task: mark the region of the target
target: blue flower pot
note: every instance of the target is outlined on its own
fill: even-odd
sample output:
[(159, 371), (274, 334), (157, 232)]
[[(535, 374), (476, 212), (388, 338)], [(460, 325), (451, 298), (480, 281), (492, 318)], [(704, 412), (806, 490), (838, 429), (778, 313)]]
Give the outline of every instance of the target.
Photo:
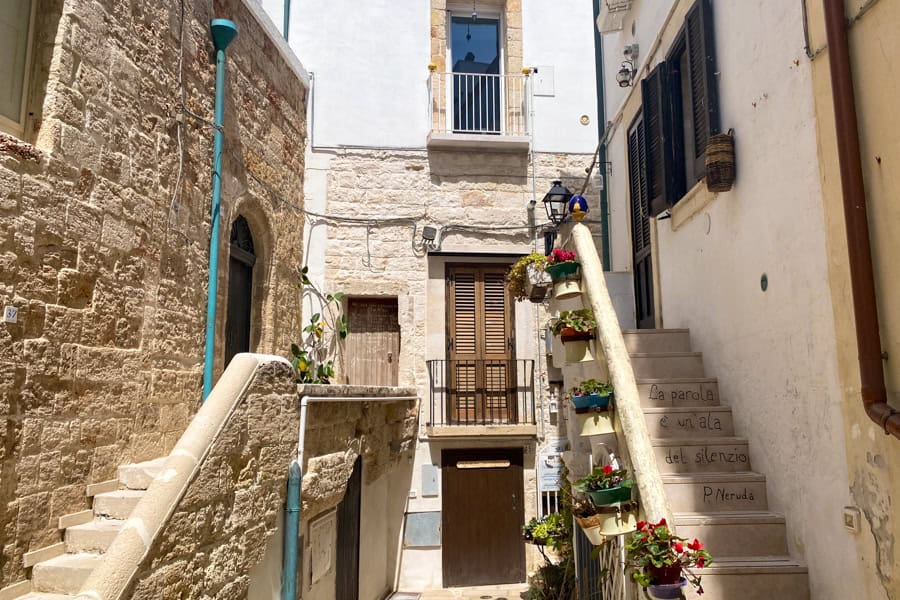
[(669, 584), (650, 584), (647, 589), (651, 597), (658, 600), (677, 600), (681, 598), (681, 587), (685, 586), (687, 582), (683, 577), (679, 583)]
[(572, 396), (572, 401), (576, 409), (580, 409), (596, 407), (608, 407), (610, 401), (611, 395), (589, 394), (591, 395)]

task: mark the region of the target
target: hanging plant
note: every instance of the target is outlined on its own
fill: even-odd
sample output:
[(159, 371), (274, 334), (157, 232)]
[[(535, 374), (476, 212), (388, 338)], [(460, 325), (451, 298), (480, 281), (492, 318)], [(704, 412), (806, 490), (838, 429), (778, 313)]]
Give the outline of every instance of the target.
[(515, 262), (508, 273), (506, 279), (510, 293), (515, 300), (529, 299), (542, 301), (546, 295), (548, 286), (550, 282), (549, 278), (544, 272), (547, 262), (547, 257), (539, 253), (533, 253), (522, 257)]

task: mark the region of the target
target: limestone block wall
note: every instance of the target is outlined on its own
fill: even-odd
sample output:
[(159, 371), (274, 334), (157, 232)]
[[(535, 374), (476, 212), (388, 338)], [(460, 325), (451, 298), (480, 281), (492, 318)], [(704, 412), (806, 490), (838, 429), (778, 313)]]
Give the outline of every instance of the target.
[[(17, 323), (0, 323), (0, 535), (0, 587), (23, 578), (22, 553), (58, 541), (56, 517), (85, 508), (84, 484), (114, 478), (118, 464), (159, 457), (173, 447), (199, 402), (205, 319), (211, 155), (214, 73), (208, 24), (212, 17), (233, 18), (241, 32), (229, 49), (225, 110), (222, 230), (218, 339), (224, 339), (229, 231), (236, 214), (245, 214), (257, 244), (251, 350), (284, 354), (298, 326), (298, 306), (294, 270), (301, 261), (303, 222), (294, 208), (302, 206), (306, 96), (305, 76), (242, 0), (185, 0), (183, 14), (178, 1), (145, 2), (38, 0), (30, 118), (24, 140), (0, 134), (0, 304), (18, 307)], [(186, 107), (201, 119), (182, 112), (182, 97)]]
[(292, 370), (287, 363), (268, 363), (258, 370), (249, 388), (213, 443), (208, 454), (168, 520), (147, 551), (125, 596), (136, 600), (169, 597), (188, 597), (245, 598), (250, 580), (249, 571), (263, 558), (269, 538), (275, 534), (278, 513), (283, 510), (289, 464), (295, 456), (299, 423), (299, 410)]

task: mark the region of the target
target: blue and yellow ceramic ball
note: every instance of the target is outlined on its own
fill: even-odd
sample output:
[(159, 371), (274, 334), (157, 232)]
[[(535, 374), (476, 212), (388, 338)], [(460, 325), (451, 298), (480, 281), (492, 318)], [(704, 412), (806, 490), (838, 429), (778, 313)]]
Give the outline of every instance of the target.
[(568, 211), (575, 222), (581, 222), (585, 216), (589, 209), (587, 201), (583, 196), (579, 194), (572, 197), (568, 204)]

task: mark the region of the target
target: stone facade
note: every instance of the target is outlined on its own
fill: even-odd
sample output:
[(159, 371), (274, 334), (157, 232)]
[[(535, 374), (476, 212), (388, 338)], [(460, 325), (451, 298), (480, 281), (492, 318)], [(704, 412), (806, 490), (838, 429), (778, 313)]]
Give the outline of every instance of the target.
[(262, 560), (269, 537), (275, 534), (278, 512), (283, 510), (288, 467), (296, 452), (299, 417), (296, 389), (291, 368), (285, 363), (271, 363), (257, 372), (250, 387), (211, 446), (197, 473), (142, 561), (126, 596), (135, 600), (177, 597), (199, 598), (212, 597), (225, 599), (246, 597), (250, 569)]
[[(303, 222), (301, 216), (307, 90), (300, 74), (242, 0), (184, 1), (183, 56), (180, 61), (181, 10), (177, 1), (149, 2), (38, 0), (30, 119), (24, 141), (0, 133), (0, 303), (18, 307), (17, 323), (0, 323), (0, 410), (3, 444), (0, 453), (0, 586), (23, 578), (22, 553), (59, 541), (56, 517), (88, 507), (84, 484), (114, 478), (118, 464), (159, 457), (172, 448), (200, 401), (207, 280), (212, 130), (207, 122), (180, 111), (180, 98), (191, 112), (207, 120), (212, 118), (215, 70), (208, 24), (213, 16), (234, 19), (240, 33), (229, 49), (225, 107), (222, 230), (217, 340), (224, 340), (229, 227), (238, 214), (246, 216), (257, 244), (251, 350), (284, 354), (299, 328), (295, 267), (301, 263)], [(223, 358), (220, 344), (216, 367), (221, 373)]]

